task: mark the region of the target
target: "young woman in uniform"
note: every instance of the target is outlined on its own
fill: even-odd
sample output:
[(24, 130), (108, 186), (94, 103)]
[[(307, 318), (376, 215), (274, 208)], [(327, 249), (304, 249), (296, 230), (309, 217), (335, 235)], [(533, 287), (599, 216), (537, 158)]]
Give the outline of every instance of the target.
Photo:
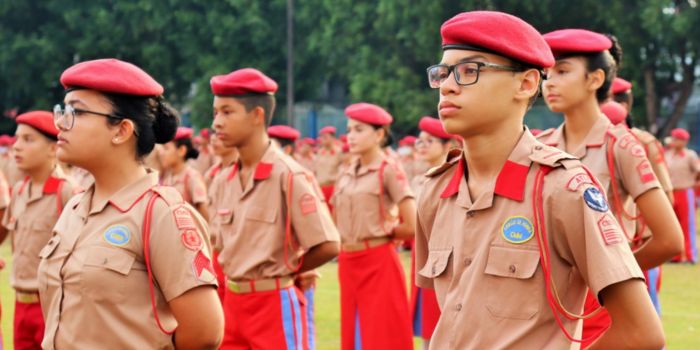
[[(611, 201), (611, 210), (616, 217), (631, 244), (636, 247), (635, 258), (643, 271), (658, 266), (677, 254), (681, 248), (681, 231), (670, 204), (658, 181), (648, 160), (644, 149), (635, 136), (623, 125), (615, 126), (601, 113), (599, 104), (608, 99), (610, 88), (621, 59), (621, 50), (614, 38), (590, 31), (578, 29), (564, 29), (545, 34), (545, 38), (556, 60), (555, 65), (546, 72), (547, 78), (543, 83), (543, 94), (550, 111), (564, 114), (564, 122), (559, 128), (546, 131), (537, 136), (543, 143), (557, 147), (579, 158), (601, 182), (607, 198)], [(604, 310), (584, 322), (583, 338), (592, 340), (609, 326), (610, 321)], [(644, 245), (635, 232), (643, 232), (639, 225), (647, 226), (654, 238)], [(599, 306), (590, 293), (586, 309), (593, 310)]]
[(207, 191), (203, 177), (199, 171), (195, 169), (192, 165), (188, 164), (188, 160), (197, 158), (198, 152), (194, 147), (192, 143), (192, 129), (184, 127), (179, 127), (173, 140), (163, 145), (160, 151), (159, 157), (162, 171), (160, 182), (162, 186), (170, 186), (176, 188), (187, 202), (197, 209), (204, 219), (209, 217)]
[[(434, 290), (418, 287), (415, 283), (415, 251), (412, 251), (411, 278), (411, 303), (413, 327), (413, 335), (423, 338), (423, 348), (428, 349), (430, 345), (430, 340), (440, 315), (440, 311)], [(419, 121), (420, 134), (415, 143), (415, 148), (418, 160), (424, 162), (429, 169), (440, 166), (444, 161), (451, 147), (453, 136), (446, 132), (439, 119), (426, 116)], [(411, 182), (411, 188), (419, 198), (421, 188), (426, 179), (422, 174), (416, 176)]]
[[(383, 148), (391, 143), (389, 126), (393, 120), (390, 114), (378, 106), (366, 103), (357, 103), (346, 108), (345, 113), (348, 118), (348, 139), (350, 152), (357, 157), (339, 176), (333, 197), (334, 215), (341, 238), (341, 252), (338, 259), (341, 301), (341, 348), (345, 350), (362, 349), (412, 349), (409, 306), (407, 300), (404, 274), (393, 241), (413, 238), (415, 219), (415, 202), (406, 176), (399, 164), (385, 153)], [(392, 214), (398, 205), (398, 217)]]
[(673, 261), (682, 262), (696, 263), (698, 259), (698, 252), (696, 242), (696, 231), (694, 187), (697, 182), (700, 171), (700, 165), (697, 153), (693, 150), (687, 148), (688, 141), (691, 139), (688, 130), (677, 128), (671, 131), (671, 136), (672, 140), (665, 154), (671, 176), (671, 182), (673, 187), (674, 199), (674, 210), (683, 230), (684, 242), (684, 249)]
[(59, 160), (86, 169), (95, 177), (94, 185), (68, 202), (54, 229), (54, 236), (39, 253), (38, 286), (46, 327), (42, 348), (47, 349), (83, 348), (88, 349), (216, 349), (223, 335), (223, 313), (216, 292), (216, 280), (211, 263), (211, 253), (205, 220), (181, 196), (175, 189), (158, 186), (157, 174), (145, 168), (139, 160), (151, 151), (156, 143), (166, 143), (174, 137), (179, 119), (176, 111), (167, 105), (162, 96), (163, 87), (137, 66), (114, 59), (100, 59), (76, 64), (62, 73), (61, 82), (66, 89), (64, 104), (54, 107), (54, 121), (59, 130), (57, 156)]
[(44, 331), (44, 324), (39, 298), (36, 272), (40, 261), (39, 253), (52, 236), (52, 229), (67, 202), (71, 197), (76, 186), (63, 172), (62, 168), (56, 164), (56, 137), (58, 132), (53, 122), (53, 114), (48, 111), (34, 111), (19, 115), (15, 120), (18, 125), (16, 133), (17, 140), (12, 147), (18, 169), (26, 174), (25, 178), (13, 186), (13, 195), (9, 205), (4, 214), (0, 231), (0, 243), (8, 232), (11, 236), (13, 251), (13, 269), (11, 277), (11, 283), (16, 292), (14, 326), (14, 349), (40, 349)]
[(575, 157), (537, 141), (523, 124), (524, 117), (539, 93), (542, 71), (555, 63), (551, 51), (539, 32), (526, 22), (512, 15), (488, 10), (459, 13), (442, 25), (442, 61), (428, 68), (429, 85), (439, 92), (438, 111), (446, 131), (462, 137), (464, 150), (451, 151), (443, 165), (428, 172), (419, 197), (416, 231), (416, 265), (418, 286), (435, 289), (442, 312), (431, 341), (432, 349), (578, 349), (584, 300), (588, 289), (605, 302), (614, 321), (609, 332), (593, 346), (597, 349), (647, 349), (663, 347), (663, 331), (646, 292), (642, 274), (595, 178)]

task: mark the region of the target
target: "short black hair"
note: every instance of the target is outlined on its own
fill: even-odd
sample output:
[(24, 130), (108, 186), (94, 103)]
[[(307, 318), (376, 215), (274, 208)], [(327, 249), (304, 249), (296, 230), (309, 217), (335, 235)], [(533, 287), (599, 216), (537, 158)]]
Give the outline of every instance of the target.
[(232, 97), (240, 101), (244, 106), (246, 112), (250, 112), (252, 110), (257, 107), (261, 107), (264, 111), (265, 123), (266, 127), (270, 125), (272, 120), (276, 105), (276, 99), (273, 94), (263, 93), (249, 93), (244, 95), (224, 96), (225, 97)]
[(173, 141), (177, 149), (178, 149), (183, 146), (187, 148), (186, 149), (185, 160), (191, 159), (195, 159), (199, 156), (199, 151), (193, 146), (192, 139), (188, 137), (183, 138), (177, 139)]

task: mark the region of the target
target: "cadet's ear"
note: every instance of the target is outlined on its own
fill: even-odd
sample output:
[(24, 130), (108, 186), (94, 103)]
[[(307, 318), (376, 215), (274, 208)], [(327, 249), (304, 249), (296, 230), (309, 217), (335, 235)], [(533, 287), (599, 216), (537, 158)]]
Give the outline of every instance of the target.
[(605, 80), (605, 72), (601, 69), (597, 69), (594, 71), (586, 74), (587, 78), (587, 88), (591, 91), (595, 92), (602, 86)]
[(520, 73), (519, 85), (515, 95), (515, 99), (520, 100), (524, 100), (528, 102), (539, 93), (541, 77), (540, 71), (536, 69), (529, 69), (525, 71)]

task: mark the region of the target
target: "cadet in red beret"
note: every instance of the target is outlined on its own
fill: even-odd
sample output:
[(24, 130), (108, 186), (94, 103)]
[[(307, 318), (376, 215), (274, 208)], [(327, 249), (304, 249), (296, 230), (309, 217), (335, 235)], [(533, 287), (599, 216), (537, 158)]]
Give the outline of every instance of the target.
[[(681, 232), (672, 210), (641, 144), (625, 125), (614, 126), (600, 111), (600, 104), (608, 99), (611, 85), (620, 63), (622, 52), (615, 38), (583, 29), (562, 29), (543, 35), (556, 58), (556, 65), (547, 71), (547, 79), (543, 84), (543, 93), (548, 106), (552, 111), (564, 114), (564, 122), (559, 128), (546, 131), (537, 136), (544, 143), (561, 148), (579, 158), (601, 182), (602, 191), (611, 201), (611, 211), (622, 227), (625, 239), (631, 244), (638, 264), (644, 270), (658, 266), (678, 253), (681, 246)], [(582, 347), (586, 347), (611, 324), (605, 309), (584, 321), (583, 342)], [(615, 322), (610, 328), (610, 335), (600, 340), (601, 346), (606, 343), (610, 348), (625, 333), (624, 321), (619, 328)], [(584, 313), (588, 314), (598, 309), (597, 299), (601, 299), (601, 295), (589, 294)], [(647, 245), (648, 238), (636, 234), (644, 231), (643, 226), (647, 226), (654, 236)], [(645, 311), (642, 307), (634, 312)], [(606, 305), (608, 312), (613, 310)]]
[(366, 103), (358, 103), (346, 107), (349, 150), (355, 157), (348, 167), (339, 175), (332, 201), (336, 223), (341, 234), (341, 252), (338, 259), (338, 266), (341, 300), (341, 348), (345, 350), (360, 349), (412, 349), (409, 308), (404, 274), (393, 241), (413, 238), (415, 219), (415, 202), (406, 175), (398, 162), (387, 155), (382, 149), (392, 141), (389, 127), (394, 119), (387, 111), (377, 105)]
[[(25, 175), (24, 179), (13, 186), (13, 190), (9, 191), (8, 184), (0, 174), (0, 213), (4, 213), (0, 230), (0, 244), (7, 236), (11, 236), (13, 265), (10, 278), (10, 282), (15, 291), (14, 325), (13, 340), (15, 349), (39, 349), (44, 335), (44, 322), (39, 301), (37, 276), (36, 272), (40, 261), (39, 252), (52, 236), (52, 230), (60, 214), (63, 207), (73, 194), (75, 186), (56, 164), (56, 143), (58, 131), (53, 122), (53, 113), (46, 111), (32, 111), (20, 115), (14, 120), (18, 124), (16, 132), (17, 141), (12, 145), (15, 165)], [(14, 194), (10, 199), (9, 192)]]
[(213, 221), (219, 226), (220, 246), (219, 260), (227, 279), (224, 301), (226, 327), (222, 349), (306, 349), (313, 345), (314, 335), (307, 321), (310, 315), (300, 289), (295, 286), (295, 279), (334, 258), (338, 253), (338, 233), (312, 174), (270, 142), (267, 130), (274, 112), (277, 83), (256, 69), (244, 68), (225, 75), (214, 76), (211, 81), (214, 115), (213, 127), (217, 136), (226, 146), (239, 148), (239, 159), (227, 182), (219, 187), (220, 195), (227, 199), (228, 206), (219, 209)]
[(200, 130), (198, 138), (193, 138), (194, 143), (195, 147), (198, 151), (198, 155), (197, 158), (188, 162), (201, 174), (204, 175), (208, 169), (210, 169), (216, 162), (215, 156), (211, 148), (210, 138), (211, 134), (211, 129), (205, 128)]
[[(440, 317), (440, 311), (434, 289), (418, 287), (415, 283), (415, 249), (412, 253), (411, 272), (411, 304), (414, 336), (421, 337), (425, 348), (429, 348), (430, 340)], [(440, 120), (429, 116), (421, 117), (418, 125), (420, 133), (415, 143), (417, 160), (424, 162), (428, 169), (440, 166), (444, 162), (451, 147), (454, 137), (446, 132)], [(426, 178), (422, 174), (411, 180), (411, 188), (419, 197)]]
[[(588, 288), (605, 300), (615, 321), (608, 337), (600, 340), (610, 348), (663, 346), (663, 332), (646, 293), (642, 275), (595, 179), (577, 159), (566, 153), (538, 142), (523, 124), (524, 115), (538, 94), (543, 70), (555, 65), (554, 57), (543, 36), (529, 24), (509, 14), (487, 11), (458, 13), (441, 27), (443, 50), (441, 63), (428, 68), (428, 84), (439, 91), (438, 113), (447, 133), (462, 136), (464, 150), (450, 151), (444, 164), (429, 171), (419, 196), (416, 230), (416, 280), (419, 287), (434, 288), (442, 314), (431, 339), (431, 349), (474, 349), (557, 349), (578, 348), (576, 334), (581, 325), (580, 314)], [(625, 339), (617, 338), (626, 330)]]
[(691, 136), (687, 130), (680, 128), (676, 128), (671, 131), (670, 135), (672, 139), (665, 154), (668, 165), (674, 196), (674, 210), (683, 230), (684, 242), (684, 251), (672, 260), (678, 262), (687, 262), (696, 263), (698, 260), (698, 250), (696, 240), (696, 219), (695, 196), (693, 188), (700, 176), (700, 161), (695, 151), (686, 147)]
[(334, 189), (335, 182), (342, 164), (342, 142), (336, 138), (337, 131), (334, 126), (327, 126), (320, 129), (318, 140), (319, 148), (316, 155), (316, 161), (315, 174), (325, 198), (329, 205), (329, 209), (334, 210), (330, 202)]
[[(223, 333), (223, 312), (216, 293), (216, 279), (211, 263), (211, 253), (206, 222), (174, 189), (158, 185), (158, 174), (144, 167), (141, 159), (151, 152), (156, 143), (164, 144), (174, 138), (180, 116), (163, 100), (163, 87), (139, 67), (117, 59), (101, 59), (79, 63), (62, 72), (61, 81), (66, 90), (63, 104), (54, 107), (54, 123), (58, 129), (57, 156), (60, 161), (85, 169), (94, 176), (94, 184), (85, 192), (69, 200), (53, 230), (53, 237), (39, 253), (38, 282), (39, 297), (46, 325), (41, 348), (121, 349), (132, 348), (144, 349), (156, 346), (163, 348), (210, 348), (218, 346)], [(33, 187), (24, 189), (29, 193), (36, 192)]]
[(203, 176), (189, 161), (197, 159), (199, 154), (192, 141), (193, 131), (190, 127), (179, 127), (173, 140), (163, 145), (159, 150), (159, 158), (162, 172), (160, 178), (160, 185), (173, 187), (179, 191), (185, 201), (192, 205), (205, 218), (209, 218), (208, 207), (208, 199), (206, 185)]
[(302, 166), (314, 174), (316, 171), (316, 158), (314, 152), (314, 148), (316, 144), (315, 139), (306, 137), (297, 141), (297, 146), (295, 150), (294, 157)]
[(284, 125), (271, 125), (267, 130), (269, 136), (273, 141), (277, 143), (277, 146), (281, 148), (283, 152), (289, 156), (293, 156), (295, 152), (295, 145), (297, 140), (301, 134), (298, 130), (292, 127)]

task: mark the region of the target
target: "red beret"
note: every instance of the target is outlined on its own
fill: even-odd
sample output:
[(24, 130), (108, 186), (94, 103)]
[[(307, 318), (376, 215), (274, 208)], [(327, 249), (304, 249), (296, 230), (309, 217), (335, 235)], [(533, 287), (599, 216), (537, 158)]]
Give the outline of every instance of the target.
[(551, 67), (555, 61), (549, 48), (540, 33), (533, 27), (521, 19), (506, 13), (491, 11), (474, 11), (460, 13), (444, 23), (441, 28), (443, 50), (452, 49), (460, 49), (490, 52), (525, 63), (544, 68)]
[(306, 137), (308, 138), (303, 138), (302, 141), (304, 143), (311, 146), (314, 146), (316, 143), (315, 139)]
[(680, 128), (676, 128), (671, 131), (671, 136), (674, 138), (682, 140), (687, 141), (691, 138), (689, 132), (684, 129)]
[(12, 144), (12, 138), (8, 135), (0, 135), (0, 146), (8, 146)]
[(339, 136), (339, 138), (341, 141), (345, 143), (346, 141), (347, 143), (347, 135), (345, 134), (343, 134)]
[(530, 130), (531, 134), (534, 136), (536, 136), (540, 134), (543, 130), (535, 128), (531, 129)]
[(444, 127), (439, 119), (434, 118), (432, 117), (426, 116), (421, 118), (419, 122), (419, 129), (428, 133), (436, 137), (444, 139), (449, 139), (454, 136), (445, 131)]
[(192, 138), (193, 132), (194, 131), (190, 128), (186, 127), (178, 127), (174, 138), (173, 141), (190, 138)]
[(319, 134), (336, 134), (337, 130), (335, 127), (331, 126), (327, 126), (320, 129)]
[(406, 136), (399, 141), (399, 146), (412, 146), (414, 145), (416, 141), (416, 137), (411, 135), (407, 135), (409, 136)]
[(209, 128), (205, 128), (201, 130), (200, 131), (200, 136), (206, 139), (209, 139), (211, 135), (211, 130)]
[(300, 132), (294, 128), (284, 125), (275, 125), (268, 127), (268, 136), (275, 138), (284, 139), (294, 141), (300, 137)]
[(393, 117), (384, 109), (376, 105), (362, 102), (350, 105), (345, 109), (345, 113), (348, 118), (372, 125), (382, 126), (390, 124), (393, 122)]
[(614, 101), (610, 101), (605, 103), (601, 106), (601, 110), (608, 118), (612, 124), (616, 125), (624, 122), (627, 116), (627, 110), (619, 103)]
[(615, 94), (623, 93), (628, 91), (632, 89), (632, 84), (628, 81), (624, 79), (617, 77), (613, 80), (613, 82), (611, 88), (612, 93)]
[(212, 94), (221, 96), (242, 95), (253, 93), (266, 94), (264, 93), (274, 94), (278, 89), (278, 84), (273, 80), (258, 70), (251, 68), (243, 68), (224, 75), (218, 75), (211, 78), (210, 83)]
[(24, 124), (33, 127), (41, 132), (54, 137), (57, 137), (59, 131), (56, 127), (54, 122), (53, 113), (46, 111), (32, 111), (30, 112), (24, 113), (16, 117), (15, 122), (18, 124)]
[(104, 92), (140, 96), (155, 96), (163, 94), (164, 88), (142, 69), (130, 63), (114, 59), (99, 59), (97, 60), (87, 61), (76, 64), (64, 71), (61, 76), (60, 81), (64, 88), (69, 89), (75, 87), (80, 87)]
[(567, 54), (578, 53), (592, 53), (605, 51), (611, 48), (613, 44), (610, 38), (602, 34), (582, 29), (562, 29), (545, 34), (544, 37), (552, 52), (555, 57)]

